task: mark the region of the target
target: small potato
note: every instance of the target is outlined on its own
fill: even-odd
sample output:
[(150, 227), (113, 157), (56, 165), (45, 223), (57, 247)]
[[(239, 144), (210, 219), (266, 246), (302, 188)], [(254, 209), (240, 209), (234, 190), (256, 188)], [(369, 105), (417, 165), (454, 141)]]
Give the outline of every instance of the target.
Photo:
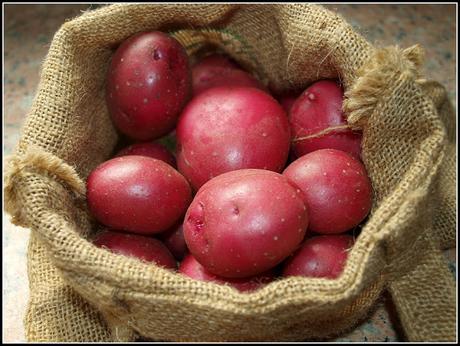
[(218, 87), (207, 90), (193, 99), (186, 107), (182, 113), (176, 130), (178, 147), (177, 156), (177, 163), (179, 171), (188, 179), (195, 190), (214, 177), (229, 171), (248, 168), (264, 169), (281, 172), (286, 162), (290, 146), (290, 131), (286, 113), (275, 99), (266, 93), (254, 88), (240, 87), (236, 88), (224, 87)]
[(224, 56), (215, 54), (205, 58), (192, 67), (192, 84), (193, 96), (196, 96), (209, 89), (215, 87), (223, 86), (230, 87), (253, 87), (265, 90), (263, 84), (247, 72), (241, 69), (234, 63)]
[(176, 161), (174, 156), (162, 145), (158, 143), (152, 142), (142, 142), (138, 143), (135, 143), (124, 148), (118, 152), (115, 156), (116, 157), (131, 155), (137, 155), (149, 157), (160, 160), (170, 165), (175, 168), (176, 166)]
[(322, 149), (302, 156), (287, 167), (283, 173), (293, 184), (302, 190), (305, 201), (309, 208), (309, 230), (323, 234), (330, 234), (341, 233), (351, 229), (363, 221), (371, 209), (372, 201), (372, 186), (365, 167), (358, 159), (343, 151), (332, 149)]
[(274, 267), (292, 253), (303, 240), (308, 224), (308, 211), (302, 199), (301, 191), (292, 186), (284, 176), (267, 170), (247, 169), (225, 173), (207, 182), (197, 193), (186, 214), (184, 224), (184, 236), (191, 254), (210, 272), (220, 276), (232, 278), (253, 276), (264, 272)]
[[(337, 126), (342, 126), (348, 124), (342, 111), (343, 95), (343, 91), (339, 85), (335, 82), (330, 80), (322, 80), (313, 84), (304, 91), (297, 99), (291, 107), (289, 114), (291, 128), (293, 140), (293, 149), (297, 157), (301, 156), (319, 149), (338, 149), (349, 153), (359, 159), (361, 158), (361, 142), (362, 134), (348, 129), (338, 129), (328, 133), (321, 134), (321, 132)], [(309, 139), (301, 139), (305, 137), (312, 137)]]
[(182, 260), (188, 251), (187, 244), (186, 244), (183, 232), (183, 224), (182, 220), (171, 228), (165, 232), (159, 234), (158, 237), (166, 246), (169, 249), (176, 259)]
[(165, 135), (175, 127), (180, 112), (191, 94), (191, 73), (187, 54), (184, 48), (176, 39), (161, 32), (155, 31), (139, 33), (129, 38), (122, 43), (113, 55), (107, 77), (106, 98), (109, 112), (116, 127), (124, 134), (134, 139), (142, 141), (154, 139)]
[(87, 180), (87, 198), (89, 209), (98, 221), (111, 228), (142, 234), (152, 234), (162, 232), (173, 226), (184, 214), (191, 201), (191, 189), (185, 178), (171, 166), (161, 161), (148, 157), (132, 155), (114, 158), (103, 163), (91, 172)]
[(306, 240), (303, 244), (285, 263), (283, 269), (283, 277), (294, 276), (301, 276), (310, 277), (329, 278), (333, 279), (338, 277), (342, 273), (350, 250), (354, 243), (353, 237), (346, 235), (325, 235), (321, 236), (316, 236)]
[(134, 257), (147, 262), (152, 262), (158, 265), (166, 268), (175, 270), (177, 267), (176, 261), (167, 248), (159, 240), (145, 236), (133, 234), (129, 234), (111, 230), (106, 230), (97, 234), (93, 242), (96, 246), (107, 249), (114, 253), (130, 257)]
[(189, 254), (184, 258), (179, 267), (179, 272), (195, 280), (214, 282), (220, 284), (226, 284), (237, 289), (241, 292), (247, 292), (254, 291), (264, 286), (268, 283), (274, 280), (275, 276), (273, 269), (258, 275), (246, 278), (228, 278), (220, 277), (211, 273), (204, 268), (193, 256)]

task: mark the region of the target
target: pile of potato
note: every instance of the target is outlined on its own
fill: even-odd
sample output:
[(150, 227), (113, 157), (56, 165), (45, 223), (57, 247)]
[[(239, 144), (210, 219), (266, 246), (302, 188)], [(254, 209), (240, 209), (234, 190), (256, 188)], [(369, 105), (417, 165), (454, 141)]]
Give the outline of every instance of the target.
[[(348, 128), (342, 110), (343, 90), (335, 80), (316, 81), (300, 94), (274, 95), (260, 82), (227, 56), (216, 53), (206, 56), (191, 67), (185, 50), (177, 40), (162, 32), (144, 32), (132, 36), (121, 44), (114, 54), (108, 71), (106, 96), (108, 109), (118, 131), (133, 142), (93, 170), (87, 180), (87, 201), (91, 212), (102, 227), (93, 240), (94, 244), (121, 255), (132, 256), (181, 273), (195, 279), (230, 285), (241, 291), (252, 291), (279, 277), (294, 275), (335, 278), (343, 271), (349, 249), (353, 246), (354, 238), (350, 232), (362, 223), (372, 207), (372, 186), (361, 160), (361, 134)], [(165, 137), (177, 141), (174, 152), (160, 143)]]

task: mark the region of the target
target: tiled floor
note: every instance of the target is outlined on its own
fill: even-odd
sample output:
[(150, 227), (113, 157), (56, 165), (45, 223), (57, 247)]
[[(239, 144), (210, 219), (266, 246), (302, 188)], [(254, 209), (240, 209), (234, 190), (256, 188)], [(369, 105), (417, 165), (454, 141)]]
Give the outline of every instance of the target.
[[(18, 140), (21, 126), (30, 107), (38, 84), (41, 64), (46, 54), (53, 35), (62, 23), (89, 8), (91, 5), (5, 5), (4, 20), (5, 36), (4, 69), (5, 73), (4, 82), (4, 155), (10, 154)], [(426, 48), (426, 62), (424, 70), (428, 78), (438, 80), (448, 88), (450, 98), (455, 105), (456, 28), (455, 5), (339, 5), (334, 4), (327, 7), (340, 13), (369, 40), (381, 46), (395, 44), (406, 47), (419, 43)], [(5, 285), (3, 290), (4, 306), (4, 321), (3, 340), (7, 342), (17, 342), (25, 340), (22, 321), (28, 297), (28, 286), (26, 266), (26, 252), (29, 230), (13, 226), (4, 212), (3, 233), (3, 276)], [(394, 341), (401, 340), (400, 326), (390, 300), (384, 296), (369, 318), (351, 332), (333, 341)], [(450, 261), (452, 270), (455, 270), (455, 251), (451, 250), (446, 254)]]

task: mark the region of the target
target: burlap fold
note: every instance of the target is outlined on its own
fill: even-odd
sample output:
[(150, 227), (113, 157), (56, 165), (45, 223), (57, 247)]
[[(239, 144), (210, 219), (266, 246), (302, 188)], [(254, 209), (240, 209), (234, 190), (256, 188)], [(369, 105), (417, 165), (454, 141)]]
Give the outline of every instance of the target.
[[(409, 338), (433, 341), (455, 340), (453, 277), (444, 268), (439, 253), (439, 244), (452, 246), (455, 239), (455, 151), (452, 146), (456, 139), (452, 135), (453, 112), (442, 88), (423, 80), (418, 71), (423, 59), (422, 47), (377, 49), (352, 29), (340, 16), (316, 5), (301, 4), (243, 5), (218, 5), (116, 4), (86, 13), (64, 24), (55, 36), (42, 69), (40, 84), (17, 149), (8, 169), (5, 188), (6, 208), (16, 222), (33, 229), (28, 258), (31, 297), (25, 323), (29, 341), (128, 341), (140, 336), (157, 340), (192, 341), (280, 341), (330, 337), (351, 328), (365, 316), (384, 288), (390, 288)], [(140, 261), (115, 255), (94, 246), (86, 239), (96, 227), (85, 207), (84, 181), (91, 170), (110, 156), (118, 138), (107, 111), (104, 96), (105, 74), (112, 54), (117, 45), (132, 34), (146, 30), (167, 30), (183, 43), (191, 56), (208, 47), (224, 51), (277, 92), (293, 89), (301, 90), (318, 79), (340, 78), (346, 90), (345, 112), (351, 125), (363, 130), (363, 158), (374, 187), (374, 207), (350, 254), (344, 273), (336, 280), (298, 278), (280, 279), (251, 294), (242, 294), (229, 287), (196, 281)], [(443, 285), (429, 285), (433, 277)], [(423, 290), (407, 289), (420, 283)], [(430, 323), (423, 323), (423, 317), (428, 315)], [(440, 299), (429, 299), (439, 293)]]

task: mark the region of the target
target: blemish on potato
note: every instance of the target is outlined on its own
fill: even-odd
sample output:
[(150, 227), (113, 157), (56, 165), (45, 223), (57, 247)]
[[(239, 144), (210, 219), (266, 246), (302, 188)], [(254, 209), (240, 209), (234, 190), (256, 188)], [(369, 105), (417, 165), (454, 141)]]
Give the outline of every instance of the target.
[(153, 59), (156, 61), (161, 59), (162, 58), (162, 54), (161, 53), (158, 49), (159, 48), (155, 48), (153, 52)]

